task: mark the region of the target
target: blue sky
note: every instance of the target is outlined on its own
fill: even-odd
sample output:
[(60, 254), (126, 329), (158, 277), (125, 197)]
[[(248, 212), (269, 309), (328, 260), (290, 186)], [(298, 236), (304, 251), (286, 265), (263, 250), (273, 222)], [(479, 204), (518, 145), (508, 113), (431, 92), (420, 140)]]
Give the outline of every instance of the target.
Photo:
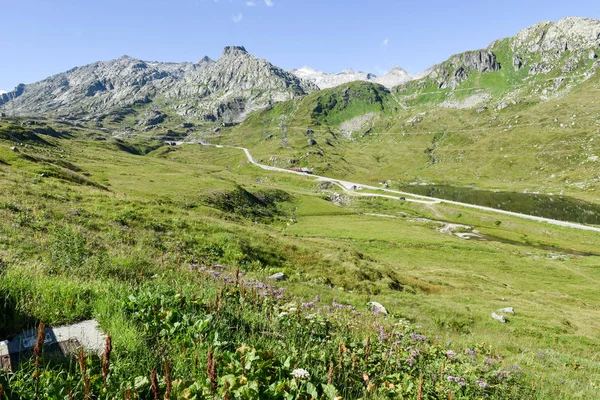
[(386, 0), (118, 0), (0, 0), (0, 90), (10, 90), (20, 83), (30, 83), (71, 68), (96, 61), (113, 59), (125, 54), (146, 60), (169, 61), (195, 61), (206, 55), (216, 60), (226, 45), (244, 45), (248, 51), (285, 69), (298, 68), (305, 65), (328, 72), (337, 72), (345, 67), (379, 74), (397, 65), (413, 73), (419, 72), (455, 53), (487, 46), (492, 40), (513, 35), (519, 30), (542, 20), (557, 20), (565, 16), (580, 16), (600, 19), (600, 2), (596, 0), (563, 1), (556, 0), (452, 1), (442, 0), (414, 1)]

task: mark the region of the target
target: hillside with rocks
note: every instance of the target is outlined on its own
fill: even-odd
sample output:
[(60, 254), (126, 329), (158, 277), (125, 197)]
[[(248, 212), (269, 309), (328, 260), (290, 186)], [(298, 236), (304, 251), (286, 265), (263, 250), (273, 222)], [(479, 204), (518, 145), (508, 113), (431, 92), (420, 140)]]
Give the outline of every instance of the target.
[(600, 21), (593, 19), (573, 17), (568, 17), (555, 22), (545, 21), (523, 30), (513, 37), (494, 41), (485, 49), (470, 51), (452, 56), (447, 60), (428, 69), (420, 79), (414, 80), (398, 87), (396, 91), (400, 99), (408, 106), (439, 106), (453, 108), (472, 108), (485, 105), (500, 108), (523, 101), (544, 101), (555, 98), (559, 98), (591, 77), (600, 66), (598, 55), (600, 48)]

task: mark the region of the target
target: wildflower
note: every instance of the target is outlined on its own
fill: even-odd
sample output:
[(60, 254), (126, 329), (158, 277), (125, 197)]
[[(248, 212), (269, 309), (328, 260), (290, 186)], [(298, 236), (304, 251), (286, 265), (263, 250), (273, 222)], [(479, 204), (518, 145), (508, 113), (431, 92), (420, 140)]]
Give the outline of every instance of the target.
[(452, 381), (456, 383), (460, 386), (465, 386), (466, 384), (465, 380), (464, 378), (451, 376), (450, 375), (446, 377), (449, 382), (453, 382)]
[(416, 361), (414, 357), (412, 357), (404, 361), (407, 363), (412, 367), (415, 362)]
[(299, 369), (294, 369), (291, 374), (292, 374), (293, 377), (297, 379), (302, 379), (302, 380), (311, 378), (309, 373), (306, 369), (298, 368)]
[(495, 375), (497, 379), (508, 379), (510, 376), (508, 371), (498, 370), (499, 371), (495, 371)]
[(487, 388), (489, 386), (487, 382), (481, 380), (477, 380), (476, 383), (479, 387), (483, 388)]
[(413, 350), (412, 349), (411, 356), (414, 357), (415, 357), (419, 355), (420, 353), (421, 352), (417, 349)]
[(410, 336), (414, 341), (426, 341), (426, 336), (421, 334), (419, 334), (411, 333)]
[(474, 350), (467, 348), (465, 351), (465, 353), (471, 356), (475, 356), (477, 353), (477, 351), (473, 349)]
[(446, 353), (447, 357), (451, 359), (456, 356), (456, 354), (453, 350), (450, 350), (446, 351)]

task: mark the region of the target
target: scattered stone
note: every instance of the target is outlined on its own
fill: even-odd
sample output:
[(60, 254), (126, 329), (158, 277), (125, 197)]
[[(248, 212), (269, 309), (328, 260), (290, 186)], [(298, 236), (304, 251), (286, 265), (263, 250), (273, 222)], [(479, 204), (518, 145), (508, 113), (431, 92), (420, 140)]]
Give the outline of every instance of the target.
[(499, 315), (495, 313), (492, 313), (492, 318), (498, 321), (498, 322), (505, 323), (507, 322), (504, 316)]
[(312, 138), (308, 138), (308, 146), (313, 146), (317, 145), (317, 142)]
[(332, 202), (336, 205), (342, 207), (351, 204), (351, 200), (349, 197), (343, 196), (336, 192), (335, 192), (328, 196), (327, 199), (328, 200)]
[(407, 121), (407, 124), (414, 125), (419, 123), (423, 121), (423, 119), (424, 113), (421, 113), (414, 116)]
[(385, 307), (381, 304), (377, 302), (371, 301), (373, 302), (368, 302), (367, 304), (370, 308), (370, 310), (376, 314), (383, 314), (387, 315), (388, 313)]
[(507, 108), (509, 105), (510, 104), (506, 102), (502, 102), (497, 105), (496, 110), (497, 111)]
[(596, 59), (598, 57), (596, 52), (594, 50), (590, 50), (589, 54), (588, 55), (589, 59), (592, 60)]
[(335, 186), (334, 183), (333, 183), (329, 181), (325, 181), (327, 182), (322, 182), (317, 185), (317, 189), (318, 188), (322, 190), (328, 190)]
[(480, 107), (475, 111), (478, 113), (484, 112), (484, 111), (488, 110), (488, 107), (486, 106), (482, 106)]
[(14, 146), (10, 147), (10, 150), (14, 152), (18, 153), (20, 152), (18, 148)]
[(282, 272), (278, 272), (266, 278), (267, 280), (271, 280), (277, 282), (284, 281), (288, 279), (288, 276)]
[(513, 315), (515, 314), (514, 309), (513, 307), (508, 307), (506, 308), (502, 308), (497, 310), (497, 313), (509, 313)]

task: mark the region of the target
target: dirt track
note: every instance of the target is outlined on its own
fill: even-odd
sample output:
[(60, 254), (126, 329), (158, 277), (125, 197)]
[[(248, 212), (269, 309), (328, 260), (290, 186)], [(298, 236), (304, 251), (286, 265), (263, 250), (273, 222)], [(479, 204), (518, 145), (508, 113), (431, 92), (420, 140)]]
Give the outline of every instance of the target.
[[(377, 187), (316, 175), (312, 175), (304, 173), (276, 167), (261, 164), (255, 161), (247, 148), (231, 146), (215, 145), (201, 143), (205, 146), (213, 146), (219, 148), (235, 148), (243, 151), (248, 159), (248, 162), (265, 170), (295, 174), (313, 178), (319, 181), (330, 182), (342, 187), (346, 192), (356, 196), (371, 197), (380, 197), (401, 200), (401, 196), (405, 201), (429, 204), (437, 204), (444, 203), (449, 204), (512, 216), (551, 224), (571, 228), (590, 231), (600, 232), (600, 227), (591, 226), (570, 222), (562, 221), (513, 212), (509, 211), (476, 205), (420, 195), (389, 189), (384, 189)], [(376, 190), (394, 194), (397, 196), (371, 193), (363, 193), (356, 191), (363, 189)]]

